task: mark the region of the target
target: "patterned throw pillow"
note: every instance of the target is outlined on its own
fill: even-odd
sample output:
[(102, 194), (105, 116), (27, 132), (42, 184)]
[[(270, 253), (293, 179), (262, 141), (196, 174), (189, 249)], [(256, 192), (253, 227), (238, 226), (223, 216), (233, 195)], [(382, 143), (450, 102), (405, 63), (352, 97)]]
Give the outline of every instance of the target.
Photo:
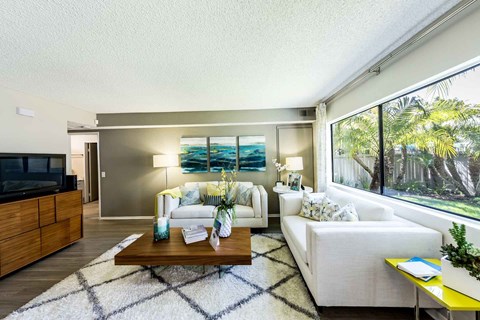
[(333, 214), (332, 219), (334, 221), (359, 221), (358, 213), (357, 213), (353, 203), (348, 203), (348, 204), (341, 208), (336, 212)]
[(181, 186), (180, 189), (182, 195), (179, 206), (193, 205), (202, 203), (201, 202), (200, 197), (199, 187), (197, 183), (195, 186), (185, 187), (187, 186)]
[(204, 205), (209, 205), (216, 206), (220, 205), (221, 201), (221, 195), (210, 195), (206, 194), (208, 195), (204, 195), (204, 200), (205, 198)]
[(333, 221), (333, 214), (339, 210), (339, 205), (334, 202), (325, 196), (316, 196), (306, 192), (303, 193), (302, 207), (299, 215), (306, 218), (319, 221)]
[(251, 208), (252, 204), (252, 192), (254, 187), (249, 188), (241, 184), (237, 184), (239, 185), (236, 188), (236, 194), (235, 203), (239, 205), (250, 206)]

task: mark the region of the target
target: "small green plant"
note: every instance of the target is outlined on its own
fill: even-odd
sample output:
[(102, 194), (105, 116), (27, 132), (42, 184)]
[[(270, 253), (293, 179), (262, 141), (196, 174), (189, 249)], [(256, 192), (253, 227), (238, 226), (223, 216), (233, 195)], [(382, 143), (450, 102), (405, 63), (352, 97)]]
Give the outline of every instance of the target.
[(469, 273), (473, 277), (480, 281), (480, 248), (476, 247), (466, 239), (466, 229), (464, 224), (459, 225), (453, 222), (453, 228), (448, 230), (454, 239), (456, 246), (452, 244), (447, 244), (442, 246), (440, 251), (445, 257), (445, 254), (455, 268), (465, 268)]

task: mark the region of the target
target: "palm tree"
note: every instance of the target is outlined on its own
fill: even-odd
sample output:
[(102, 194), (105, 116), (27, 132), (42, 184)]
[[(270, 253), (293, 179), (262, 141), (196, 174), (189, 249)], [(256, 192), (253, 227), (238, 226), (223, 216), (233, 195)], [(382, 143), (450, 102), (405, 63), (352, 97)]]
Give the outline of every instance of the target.
[[(378, 106), (369, 110), (341, 121), (334, 125), (334, 131), (333, 136), (336, 149), (334, 152), (339, 155), (344, 154), (348, 154), (359, 165), (367, 172), (371, 179), (369, 189), (372, 191), (379, 191), (380, 185), (380, 149), (378, 129)], [(374, 158), (374, 164), (372, 169), (360, 156), (369, 156)]]

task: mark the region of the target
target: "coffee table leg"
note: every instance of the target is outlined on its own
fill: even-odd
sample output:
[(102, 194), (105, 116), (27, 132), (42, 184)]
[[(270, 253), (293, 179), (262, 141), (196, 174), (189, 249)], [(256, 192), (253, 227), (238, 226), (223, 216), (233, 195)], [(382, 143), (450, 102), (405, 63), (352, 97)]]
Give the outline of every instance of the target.
[(156, 274), (155, 274), (153, 266), (149, 266), (150, 272), (150, 278), (152, 279), (154, 278)]
[(222, 278), (222, 267), (223, 266), (219, 265), (219, 279)]

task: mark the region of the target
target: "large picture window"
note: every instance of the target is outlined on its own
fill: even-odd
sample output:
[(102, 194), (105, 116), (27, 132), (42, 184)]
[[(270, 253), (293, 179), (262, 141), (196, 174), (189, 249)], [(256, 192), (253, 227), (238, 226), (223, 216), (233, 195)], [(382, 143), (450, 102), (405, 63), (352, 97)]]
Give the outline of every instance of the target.
[(333, 181), (342, 184), (374, 192), (480, 220), (480, 71), (472, 68), (441, 81), (402, 96), (369, 110), (332, 124), (332, 139)]
[(378, 193), (380, 193), (380, 175), (381, 171), (380, 160), (379, 125), (379, 119), (378, 108), (376, 107), (353, 116), (332, 125), (333, 139), (333, 181), (353, 187)]

